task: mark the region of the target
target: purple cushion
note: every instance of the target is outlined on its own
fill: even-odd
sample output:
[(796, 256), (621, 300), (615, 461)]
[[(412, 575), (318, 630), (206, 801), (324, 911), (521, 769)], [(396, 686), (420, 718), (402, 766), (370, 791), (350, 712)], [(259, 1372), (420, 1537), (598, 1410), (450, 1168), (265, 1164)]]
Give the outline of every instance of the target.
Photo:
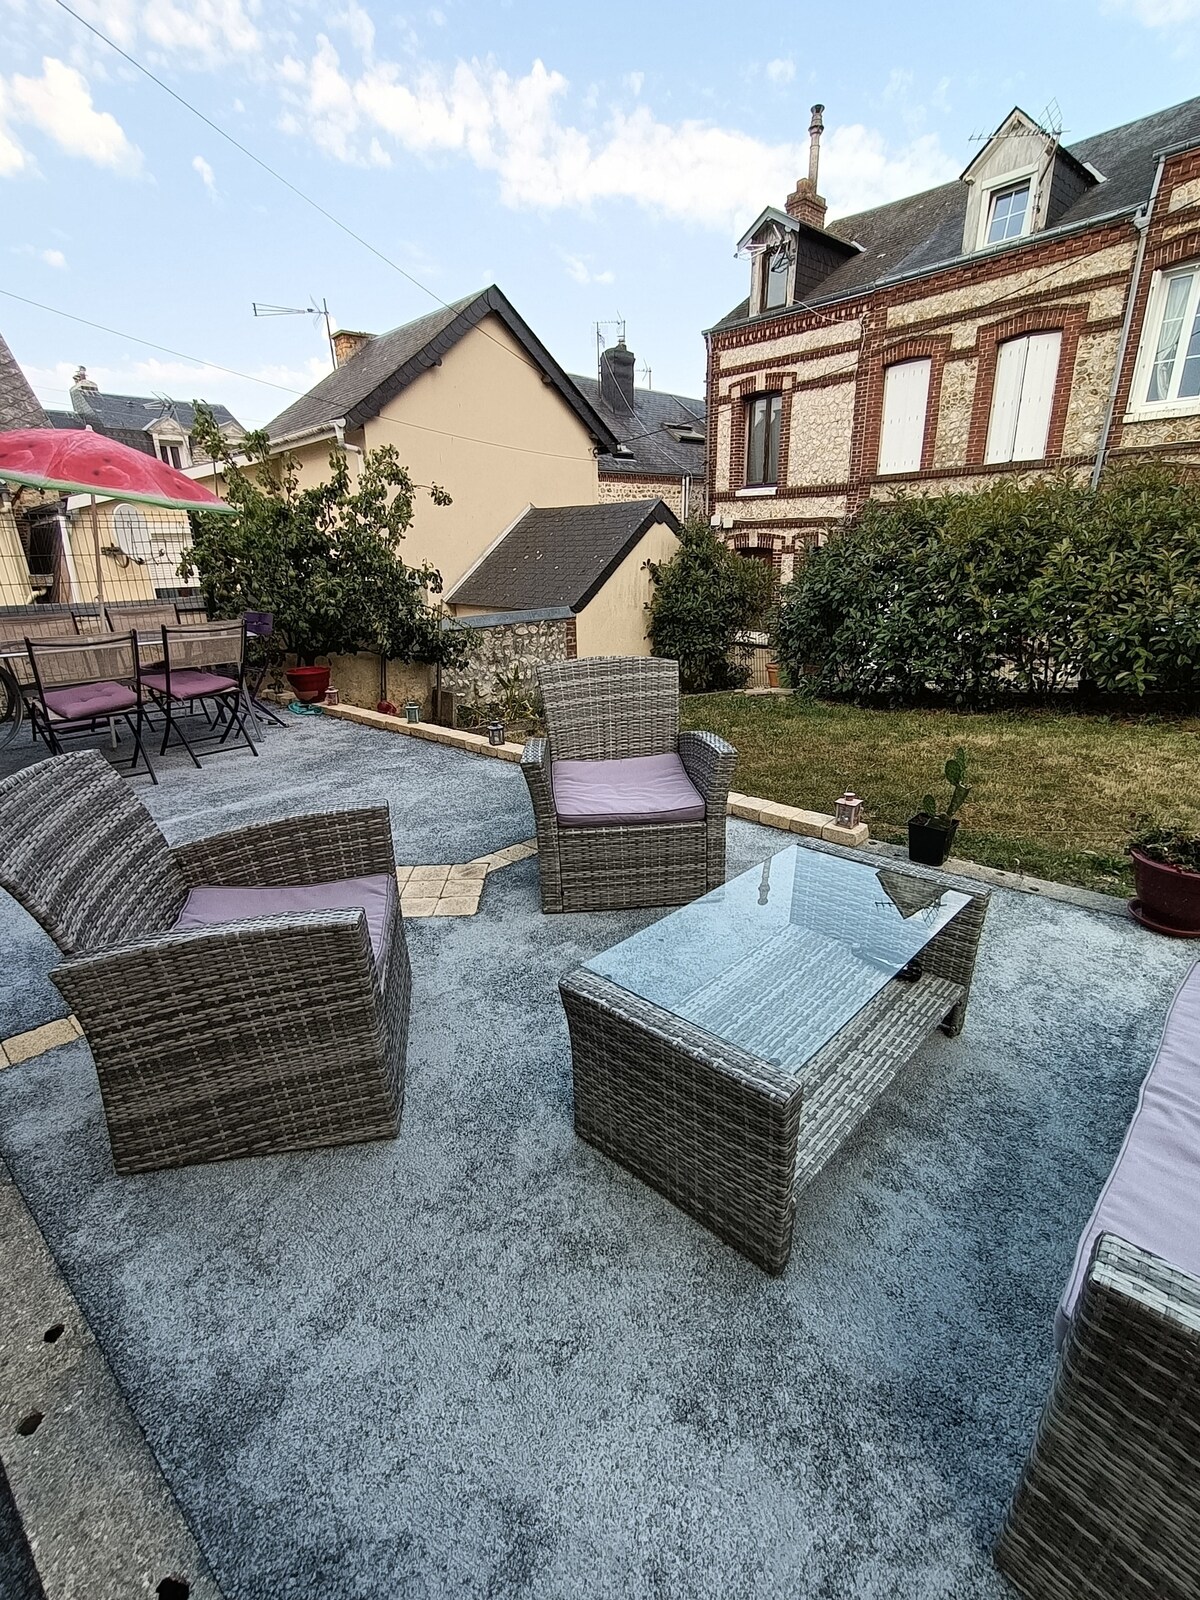
[(1200, 966), (1198, 962), (1184, 979), (1169, 1010), (1159, 1050), (1140, 1091), (1137, 1108), (1116, 1161), (1079, 1244), (1074, 1266), (1056, 1317), (1056, 1342), (1061, 1346), (1085, 1278), (1094, 1243), (1101, 1233), (1112, 1233), (1200, 1277)]
[(568, 760), (552, 762), (552, 785), (558, 821), (562, 827), (695, 822), (705, 820), (705, 802), (688, 777), (680, 757), (675, 752), (657, 755), (607, 760)]
[(47, 692), (43, 697), (45, 705), (57, 717), (67, 721), (74, 721), (109, 715), (137, 706), (137, 697), (131, 686), (111, 681), (102, 681)]
[[(361, 907), (366, 914), (368, 930), (376, 961), (381, 966), (386, 956), (391, 921), (398, 907), (398, 891), (394, 874), (375, 874), (344, 880), (296, 886), (201, 886), (191, 889), (173, 929), (190, 930), (241, 919), (288, 913)], [(321, 975), (317, 981), (336, 981), (336, 974)]]
[[(172, 698), (184, 699), (228, 692), (237, 688), (235, 679), (195, 669), (173, 670), (170, 677)], [(142, 683), (165, 694), (167, 687), (167, 678), (165, 672), (142, 673)]]

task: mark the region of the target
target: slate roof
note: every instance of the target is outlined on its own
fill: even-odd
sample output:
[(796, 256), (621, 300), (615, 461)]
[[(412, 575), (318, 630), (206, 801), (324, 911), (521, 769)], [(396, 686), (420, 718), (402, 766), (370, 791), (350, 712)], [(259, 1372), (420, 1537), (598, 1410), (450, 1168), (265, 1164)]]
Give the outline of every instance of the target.
[(0, 431), (47, 426), (46, 414), (4, 339), (0, 336)]
[(445, 598), (451, 603), (483, 607), (498, 611), (566, 606), (577, 613), (590, 601), (651, 525), (661, 521), (678, 532), (679, 522), (662, 500), (649, 499), (605, 504), (530, 509)]
[(615, 411), (601, 400), (599, 379), (572, 375), (572, 382), (596, 408), (622, 444), (628, 444), (633, 457), (609, 456), (599, 462), (602, 475), (681, 477), (685, 475), (704, 477), (706, 450), (704, 441), (686, 442), (677, 440), (669, 429), (683, 427), (705, 433), (705, 400), (642, 388), (634, 388), (635, 412)]
[(152, 456), (157, 455), (152, 435), (139, 429), (129, 428), (111, 428), (85, 418), (74, 411), (50, 409), (45, 412), (51, 426), (57, 429), (82, 430), (89, 426), (106, 437)]
[(318, 382), (306, 395), (292, 403), (267, 426), (272, 438), (324, 426), (343, 418), (349, 427), (360, 427), (424, 372), (437, 365), (442, 357), (489, 314), (495, 314), (558, 391), (603, 451), (613, 450), (618, 442), (607, 423), (583, 395), (499, 289), (494, 285), (371, 339), (346, 362)]
[[(84, 425), (90, 423), (109, 437), (117, 437), (117, 432), (143, 431), (166, 416), (173, 414), (185, 433), (190, 432), (196, 418), (192, 403), (175, 401), (168, 402), (156, 396), (133, 396), (103, 393), (75, 386), (71, 391), (74, 414), (81, 418)], [(232, 425), (241, 428), (239, 421), (225, 406), (213, 404), (210, 408), (218, 426)], [(69, 417), (73, 413), (58, 413)]]
[[(894, 278), (929, 271), (964, 258), (961, 246), (968, 192), (964, 184), (957, 180), (868, 211), (833, 220), (827, 230), (864, 248), (833, 271), (806, 297), (805, 304), (818, 305), (867, 291)], [(1136, 211), (1148, 199), (1160, 151), (1179, 145), (1200, 144), (1200, 97), (1065, 147), (1076, 162), (1092, 164), (1104, 177), (1065, 211), (1052, 228), (1012, 243), (1015, 250), (1036, 240), (1116, 214)], [(720, 329), (750, 320), (748, 298), (714, 326)], [(757, 321), (781, 314), (774, 310), (752, 320)]]

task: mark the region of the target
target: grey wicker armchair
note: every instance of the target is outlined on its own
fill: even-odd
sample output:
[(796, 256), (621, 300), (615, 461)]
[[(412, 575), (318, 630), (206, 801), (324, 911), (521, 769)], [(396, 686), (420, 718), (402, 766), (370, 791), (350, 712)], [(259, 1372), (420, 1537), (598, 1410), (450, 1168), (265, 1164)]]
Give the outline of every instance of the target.
[(661, 659), (606, 657), (551, 664), (538, 669), (548, 735), (528, 741), (521, 758), (536, 821), (542, 908), (547, 913), (677, 905), (698, 897), (725, 881), (726, 804), (736, 761), (735, 748), (712, 733), (680, 732), (678, 663)]
[(47, 759), (0, 783), (0, 883), (35, 917), (65, 957), (50, 977), (76, 1013), (95, 1060), (116, 1169), (121, 1173), (396, 1136), (402, 1112), (411, 982), (387, 808), (323, 813), (242, 829), (172, 849), (128, 785), (96, 751)]

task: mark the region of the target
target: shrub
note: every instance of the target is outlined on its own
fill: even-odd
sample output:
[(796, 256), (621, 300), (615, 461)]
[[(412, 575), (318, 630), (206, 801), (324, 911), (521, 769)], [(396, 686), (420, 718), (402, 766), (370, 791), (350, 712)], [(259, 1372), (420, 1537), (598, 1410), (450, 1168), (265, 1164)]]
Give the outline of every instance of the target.
[(759, 624), (772, 596), (772, 575), (768, 569), (731, 551), (703, 521), (695, 518), (681, 528), (679, 550), (666, 562), (648, 564), (654, 588), (650, 606), (649, 635), (653, 654), (679, 662), (681, 687), (688, 693), (739, 687), (739, 672), (730, 662), (738, 634)]
[(1069, 690), (1084, 696), (1165, 696), (1194, 700), (1200, 679), (1200, 488), (1159, 467), (1137, 466), (1110, 473), (1096, 491), (1067, 479), (1001, 480), (983, 493), (901, 497), (890, 503), (872, 502), (842, 535), (811, 554), (779, 599), (776, 648), (793, 684), (808, 674), (814, 692), (836, 698), (907, 703), (933, 698), (963, 705), (989, 704), (1006, 697), (1041, 699)]
[[(426, 604), (426, 594), (441, 593), (441, 577), (432, 567), (407, 567), (397, 549), (412, 519), (416, 488), (392, 445), (364, 453), (353, 488), (344, 452), (331, 452), (327, 479), (310, 489), (301, 489), (293, 459), (271, 455), (266, 434), (254, 433), (237, 443), (238, 462), (204, 406), (197, 404), (197, 422), (192, 436), (199, 449), (221, 464), (227, 501), (238, 510), (236, 517), (192, 514), (192, 547), (180, 569), (183, 576), (197, 575), (211, 616), (226, 616), (250, 609), (274, 613), (274, 632), (302, 663), (311, 664), (317, 656), (371, 649), (395, 659), (462, 664), (470, 632), (442, 629), (440, 612)], [(429, 492), (435, 504), (450, 503), (445, 492), (433, 486)]]

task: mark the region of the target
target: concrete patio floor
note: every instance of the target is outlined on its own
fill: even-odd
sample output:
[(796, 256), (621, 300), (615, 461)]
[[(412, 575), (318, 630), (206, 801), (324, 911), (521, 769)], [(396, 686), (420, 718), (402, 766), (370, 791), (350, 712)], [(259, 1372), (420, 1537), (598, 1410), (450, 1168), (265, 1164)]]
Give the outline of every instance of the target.
[[(965, 1034), (930, 1044), (804, 1199), (789, 1271), (772, 1281), (572, 1135), (568, 1041), (555, 984), (562, 973), (662, 913), (542, 917), (532, 859), (489, 875), (477, 915), (411, 922), (414, 997), (405, 1123), (396, 1142), (117, 1179), (111, 1168), (95, 1076), (82, 1039), (0, 1071), (0, 1150), (66, 1276), (228, 1600), (369, 1596), (760, 1600), (998, 1599), (1009, 1593), (988, 1555), (1050, 1380), (1052, 1314), (1083, 1223), (1118, 1147), (1171, 993), (1194, 952), (1120, 920), (1032, 896), (994, 891)], [(261, 760), (230, 754), (196, 771), (173, 760), (141, 794), (173, 840), (328, 806), (389, 801), (399, 861), (467, 861), (530, 837), (531, 817), (519, 769), (323, 718), (268, 736)], [(56, 954), (23, 912), (3, 900), (2, 1036), (63, 1015), (47, 974)], [(730, 822), (730, 871), (761, 861), (791, 841), (768, 829)], [(0, 1516), (0, 1593), (8, 1546)]]

